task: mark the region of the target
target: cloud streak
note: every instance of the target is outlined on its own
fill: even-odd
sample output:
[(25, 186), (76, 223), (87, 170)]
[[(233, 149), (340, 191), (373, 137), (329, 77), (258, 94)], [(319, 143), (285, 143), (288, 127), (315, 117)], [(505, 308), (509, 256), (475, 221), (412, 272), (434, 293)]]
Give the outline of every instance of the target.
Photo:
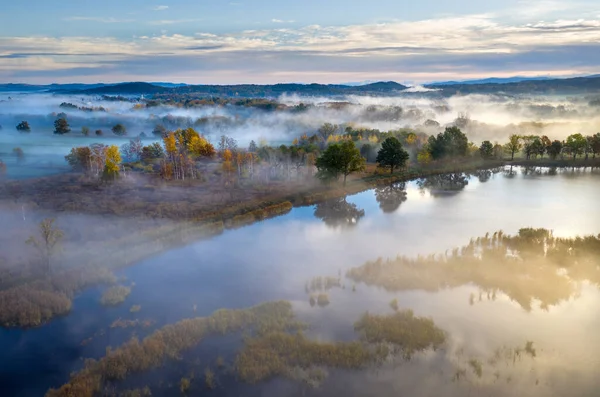
[[(167, 34), (137, 37), (130, 39), (75, 37), (6, 37), (0, 45), (0, 80), (16, 81), (25, 72), (48, 72), (55, 80), (63, 71), (66, 78), (70, 68), (95, 70), (96, 65), (106, 66), (105, 76), (90, 75), (89, 80), (108, 78), (117, 81), (126, 79), (134, 71), (145, 78), (178, 79), (185, 78), (190, 82), (231, 82), (321, 81), (338, 82), (353, 79), (390, 79), (419, 82), (440, 79), (480, 77), (488, 75), (555, 75), (593, 72), (600, 60), (600, 21), (599, 19), (505, 21), (489, 13), (469, 16), (344, 26), (322, 26), (316, 25), (294, 28), (261, 29), (219, 34), (200, 32), (193, 35)], [(200, 19), (150, 21), (151, 25), (168, 25), (186, 22), (196, 22)], [(114, 23), (118, 20), (98, 18), (98, 22)], [(236, 81), (225, 80), (236, 75)]]
[(158, 5), (160, 6), (156, 6), (151, 9), (154, 11), (163, 11), (169, 9), (169, 6), (165, 5)]

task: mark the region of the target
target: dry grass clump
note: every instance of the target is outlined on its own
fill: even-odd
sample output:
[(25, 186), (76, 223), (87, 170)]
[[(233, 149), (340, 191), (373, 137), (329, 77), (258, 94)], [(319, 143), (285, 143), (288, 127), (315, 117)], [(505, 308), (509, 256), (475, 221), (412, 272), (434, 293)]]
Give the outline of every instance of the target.
[(430, 348), (437, 349), (445, 342), (446, 338), (445, 332), (436, 326), (432, 319), (414, 316), (414, 313), (410, 310), (399, 311), (391, 315), (372, 315), (368, 313), (364, 314), (355, 324), (355, 330), (360, 333), (362, 341), (372, 344), (376, 344), (387, 343), (393, 345), (395, 351), (401, 353), (406, 359), (410, 359), (414, 353)]
[(78, 292), (89, 285), (104, 283), (110, 284), (115, 281), (114, 275), (106, 269), (93, 268), (89, 267), (58, 273), (42, 280), (35, 281), (5, 290), (0, 292), (0, 325), (7, 327), (32, 327), (39, 326), (47, 322), (55, 316), (67, 314), (71, 310), (73, 296)]
[(246, 382), (255, 383), (278, 376), (291, 376), (294, 367), (309, 368), (316, 366), (356, 369), (362, 367), (374, 359), (374, 354), (363, 344), (359, 342), (340, 343), (322, 343), (308, 340), (301, 332), (293, 335), (282, 332), (273, 332), (254, 338), (247, 339), (244, 347), (235, 360), (235, 368), (239, 378)]
[(115, 306), (120, 304), (124, 302), (126, 298), (130, 295), (131, 291), (131, 287), (121, 286), (115, 286), (111, 287), (104, 292), (100, 300), (101, 304), (105, 306)]
[(70, 381), (58, 389), (50, 389), (45, 396), (52, 397), (68, 396), (87, 397), (93, 397), (101, 391), (105, 382), (123, 380), (130, 374), (137, 373), (160, 366), (165, 360), (177, 358), (181, 352), (195, 346), (208, 336), (224, 335), (240, 331), (247, 328), (256, 329), (259, 333), (268, 330), (285, 330), (294, 328), (298, 325), (294, 318), (291, 303), (284, 301), (266, 303), (246, 309), (236, 310), (218, 310), (210, 316), (183, 320), (177, 323), (163, 327), (142, 340), (135, 338), (116, 349), (108, 348), (105, 356), (98, 360), (87, 360), (83, 369), (72, 375)]

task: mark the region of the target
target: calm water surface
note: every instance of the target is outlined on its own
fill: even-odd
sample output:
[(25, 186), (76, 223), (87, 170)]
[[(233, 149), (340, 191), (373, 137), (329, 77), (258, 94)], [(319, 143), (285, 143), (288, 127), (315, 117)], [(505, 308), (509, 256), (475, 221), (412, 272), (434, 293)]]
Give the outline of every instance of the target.
[[(376, 369), (357, 372), (329, 370), (329, 376), (319, 389), (309, 389), (291, 381), (281, 379), (254, 386), (237, 385), (232, 376), (224, 374), (219, 377), (220, 387), (209, 393), (196, 387), (197, 394), (277, 396), (282, 395), (372, 395), (459, 396), (471, 395), (594, 396), (600, 389), (600, 336), (600, 291), (584, 282), (567, 301), (544, 310), (537, 301), (528, 311), (501, 293), (493, 300), (479, 296), (479, 289), (471, 284), (434, 293), (417, 290), (395, 293), (357, 283), (354, 293), (351, 280), (342, 280), (346, 288), (330, 291), (331, 304), (324, 308), (310, 307), (304, 287), (307, 280), (316, 276), (335, 276), (376, 257), (438, 253), (469, 243), (469, 239), (499, 230), (513, 234), (523, 227), (542, 227), (554, 230), (557, 237), (600, 233), (600, 174), (596, 171), (560, 171), (555, 175), (519, 169), (513, 174), (506, 172), (470, 178), (462, 190), (437, 181), (423, 184), (412, 182), (406, 186), (406, 201), (395, 189), (385, 188), (348, 197), (346, 202), (357, 206), (354, 211), (339, 203), (330, 206), (294, 208), (288, 215), (224, 233), (217, 237), (166, 252), (125, 270), (121, 275), (136, 286), (123, 306), (105, 309), (98, 304), (101, 288), (90, 289), (75, 299), (72, 313), (36, 330), (0, 330), (0, 391), (6, 396), (36, 396), (67, 381), (70, 372), (82, 367), (82, 358), (101, 357), (107, 345), (118, 346), (134, 334), (143, 337), (157, 327), (187, 317), (207, 315), (217, 309), (247, 307), (267, 300), (290, 299), (298, 316), (311, 324), (310, 337), (320, 340), (354, 340), (353, 323), (367, 310), (372, 313), (390, 313), (389, 300), (397, 298), (401, 307), (413, 309), (416, 315), (430, 317), (449, 335), (446, 349), (419, 354), (410, 361), (393, 360)], [(133, 387), (150, 382), (154, 395), (178, 395), (177, 382), (182, 375), (178, 364), (130, 379)], [(222, 356), (231, 361), (240, 338), (217, 338), (186, 354), (185, 358)], [(496, 349), (522, 346), (533, 340), (537, 356), (489, 363)], [(483, 362), (483, 376), (452, 380), (457, 368), (467, 368), (471, 357)], [(151, 328), (109, 329), (109, 325), (118, 318), (156, 321)], [(129, 306), (136, 304), (143, 306), (139, 314), (129, 314)]]

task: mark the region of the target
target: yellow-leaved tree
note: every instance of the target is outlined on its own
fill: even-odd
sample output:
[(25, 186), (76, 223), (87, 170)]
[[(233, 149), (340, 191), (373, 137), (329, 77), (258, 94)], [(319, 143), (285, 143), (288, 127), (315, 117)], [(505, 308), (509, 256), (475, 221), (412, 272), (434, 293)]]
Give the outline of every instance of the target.
[(119, 149), (116, 145), (106, 146), (105, 163), (103, 175), (103, 178), (108, 180), (111, 179), (115, 179), (119, 174), (120, 164), (122, 160)]

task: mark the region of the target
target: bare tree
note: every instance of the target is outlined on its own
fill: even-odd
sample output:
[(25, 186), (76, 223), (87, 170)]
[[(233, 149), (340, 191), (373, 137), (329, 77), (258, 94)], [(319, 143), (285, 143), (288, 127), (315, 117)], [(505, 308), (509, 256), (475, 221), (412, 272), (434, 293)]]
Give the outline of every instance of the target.
[(26, 243), (34, 246), (37, 250), (41, 258), (43, 270), (46, 275), (50, 273), (50, 262), (51, 258), (58, 248), (57, 246), (64, 236), (64, 232), (60, 229), (54, 226), (55, 219), (51, 218), (46, 218), (40, 222), (39, 229), (40, 235), (40, 239), (33, 236), (30, 236)]

